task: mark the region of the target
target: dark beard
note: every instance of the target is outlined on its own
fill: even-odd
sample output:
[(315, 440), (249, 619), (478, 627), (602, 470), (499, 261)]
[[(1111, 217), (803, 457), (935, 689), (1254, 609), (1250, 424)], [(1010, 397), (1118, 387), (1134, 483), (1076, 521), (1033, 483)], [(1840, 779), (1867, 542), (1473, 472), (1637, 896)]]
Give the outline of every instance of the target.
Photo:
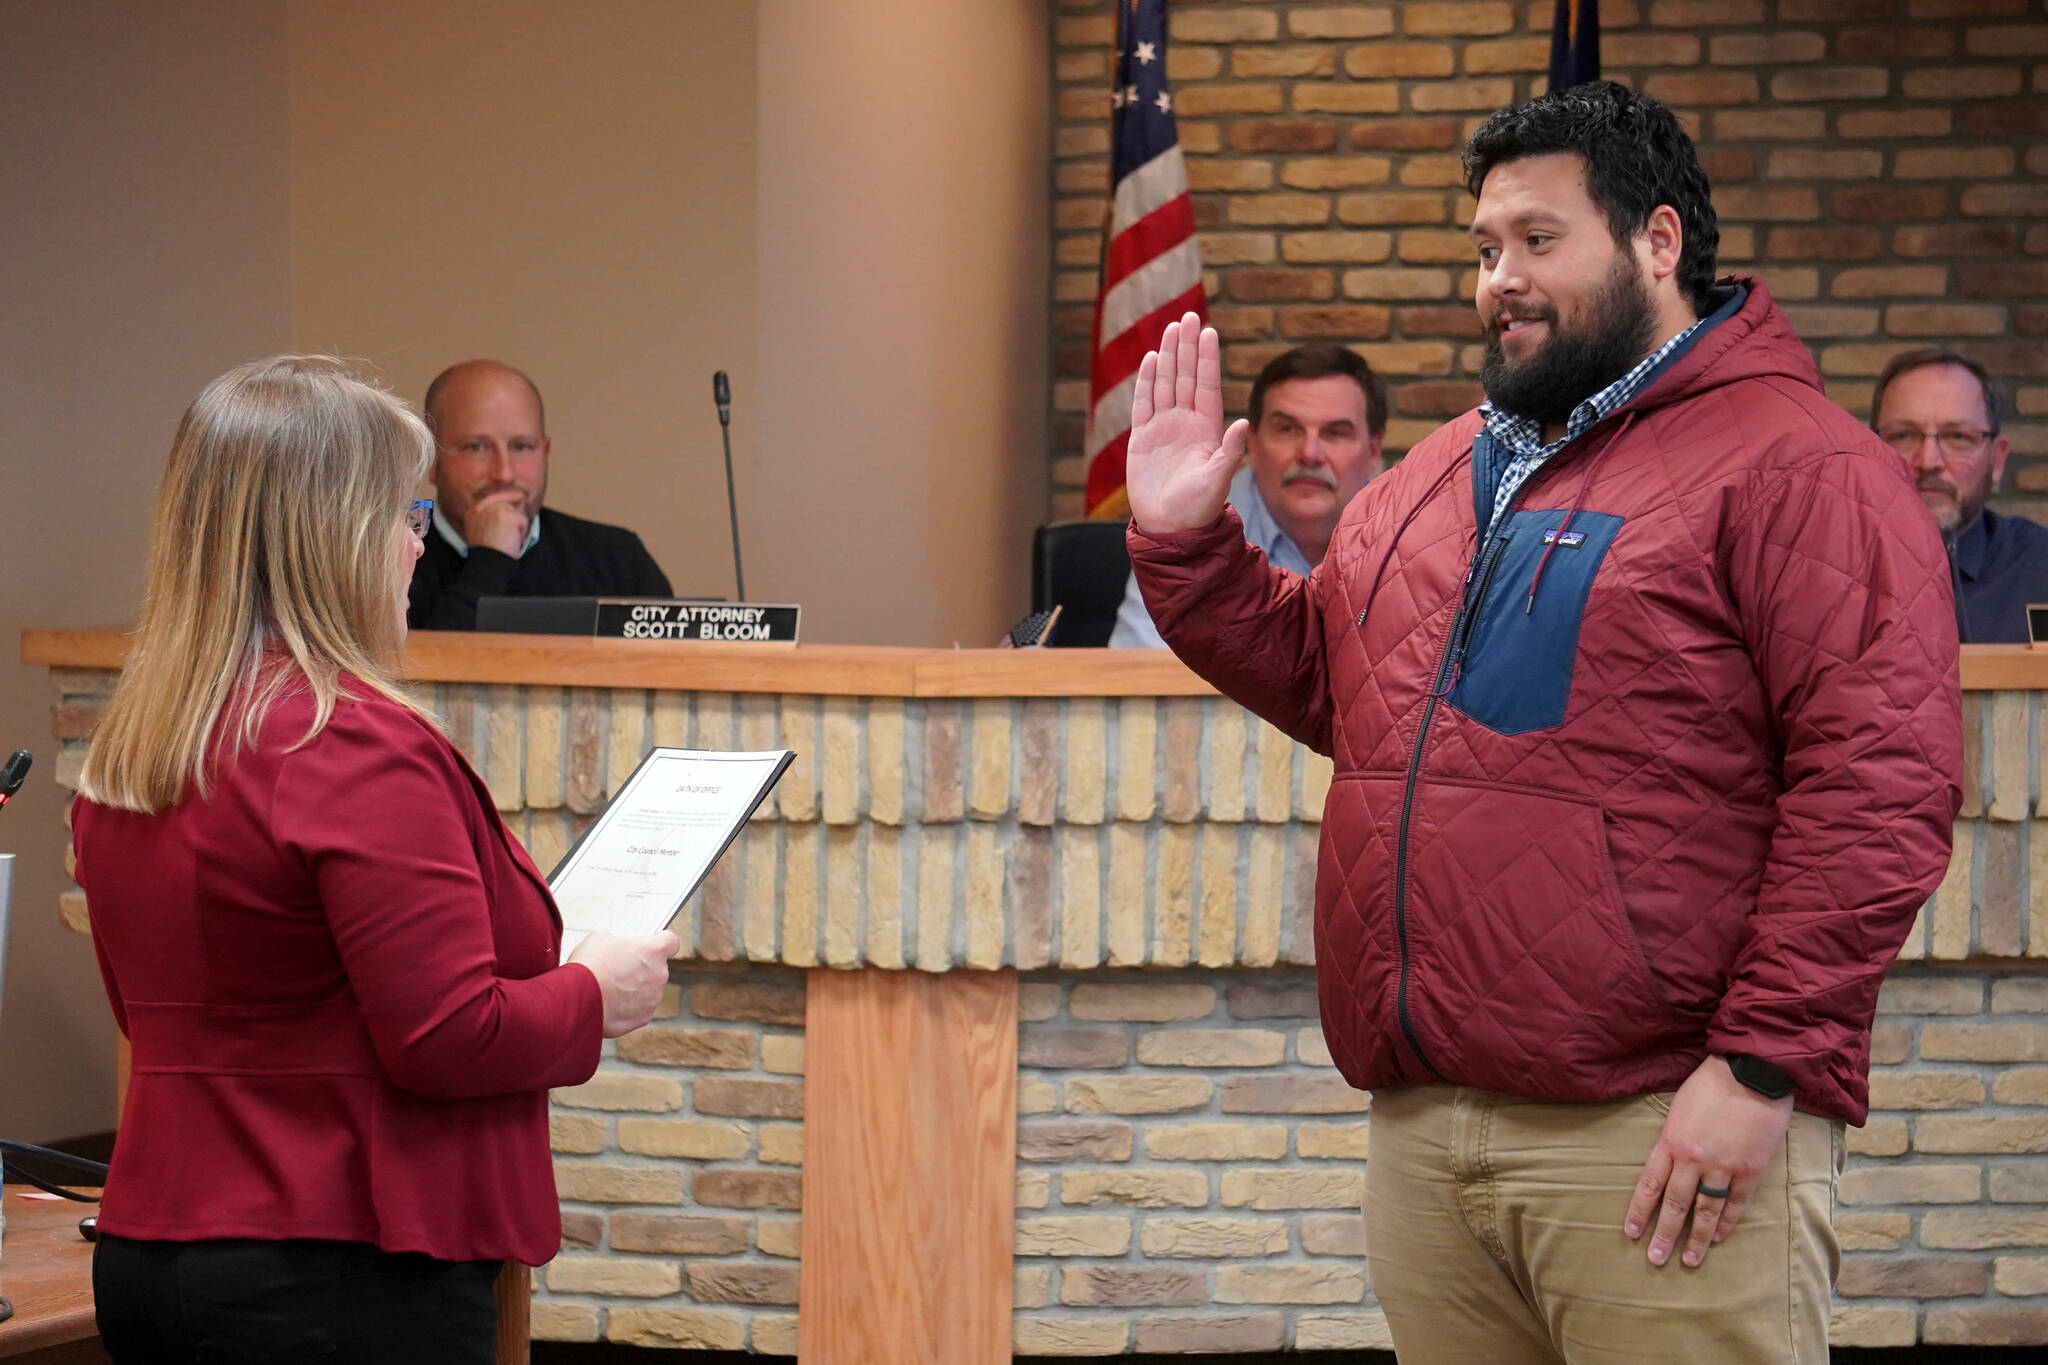
[(1578, 405), (1622, 377), (1648, 354), (1656, 332), (1655, 305), (1626, 252), (1617, 251), (1615, 265), (1592, 300), (1590, 322), (1584, 330), (1561, 330), (1555, 307), (1542, 315), (1551, 337), (1534, 355), (1515, 366), (1504, 355), (1498, 321), (1489, 317), (1481, 383), (1493, 407), (1545, 426), (1564, 424)]

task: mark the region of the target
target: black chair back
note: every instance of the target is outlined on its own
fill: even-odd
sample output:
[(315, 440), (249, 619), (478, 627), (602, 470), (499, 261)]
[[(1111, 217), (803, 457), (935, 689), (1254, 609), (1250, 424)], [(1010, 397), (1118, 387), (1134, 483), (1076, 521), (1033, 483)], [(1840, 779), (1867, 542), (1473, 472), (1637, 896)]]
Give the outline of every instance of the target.
[(1130, 571), (1123, 521), (1081, 520), (1040, 525), (1034, 533), (1032, 565), (1032, 610), (1045, 610), (1056, 604), (1064, 608), (1048, 643), (1054, 647), (1102, 647), (1108, 645)]

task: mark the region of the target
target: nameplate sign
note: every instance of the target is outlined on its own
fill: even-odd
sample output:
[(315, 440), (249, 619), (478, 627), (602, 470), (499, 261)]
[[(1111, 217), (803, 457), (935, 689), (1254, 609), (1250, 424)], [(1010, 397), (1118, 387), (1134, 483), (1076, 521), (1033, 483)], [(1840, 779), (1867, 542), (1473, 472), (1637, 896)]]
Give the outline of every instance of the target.
[(594, 634), (600, 638), (703, 641), (726, 643), (797, 643), (800, 611), (798, 605), (704, 602), (634, 599), (598, 599)]

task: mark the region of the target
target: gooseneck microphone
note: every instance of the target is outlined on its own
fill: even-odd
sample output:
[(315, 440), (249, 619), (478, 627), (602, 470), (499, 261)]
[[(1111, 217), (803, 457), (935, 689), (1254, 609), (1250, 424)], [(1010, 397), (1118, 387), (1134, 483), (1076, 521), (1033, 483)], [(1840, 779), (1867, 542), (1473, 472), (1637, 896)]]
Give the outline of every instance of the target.
[(24, 748), (15, 750), (0, 770), (0, 807), (4, 807), (22, 785), (33, 763), (33, 754)]
[(717, 371), (714, 375), (714, 396), (722, 432), (729, 513), (735, 565), (736, 601), (746, 602), (734, 484), (730, 433), (730, 412), (731, 398), (729, 380), (725, 371)]
[(1959, 532), (1943, 533), (1942, 539), (1950, 572), (1953, 599), (1955, 603), (1960, 643), (1973, 643), (1971, 623), (1968, 607), (1963, 596), (1958, 560)]

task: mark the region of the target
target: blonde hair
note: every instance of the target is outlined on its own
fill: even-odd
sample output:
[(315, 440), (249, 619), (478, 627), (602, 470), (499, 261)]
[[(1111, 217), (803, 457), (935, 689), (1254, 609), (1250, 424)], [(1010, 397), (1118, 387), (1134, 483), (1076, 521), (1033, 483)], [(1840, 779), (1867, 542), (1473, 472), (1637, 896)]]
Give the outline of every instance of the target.
[[(396, 675), (403, 632), (394, 593), (403, 545), (400, 526), (432, 460), (433, 442), (421, 420), (396, 397), (357, 377), (337, 358), (287, 355), (245, 364), (207, 384), (184, 415), (173, 443), (157, 505), (144, 606), (122, 676), (101, 718), (84, 770), (81, 792), (100, 804), (145, 813), (165, 810), (193, 791), (207, 795), (215, 767), (252, 742), (277, 697), (302, 680), (315, 700), (314, 719), (300, 746), (324, 729), (351, 676), (365, 689), (423, 715)], [(216, 733), (231, 707), (240, 722), (236, 731)]]

